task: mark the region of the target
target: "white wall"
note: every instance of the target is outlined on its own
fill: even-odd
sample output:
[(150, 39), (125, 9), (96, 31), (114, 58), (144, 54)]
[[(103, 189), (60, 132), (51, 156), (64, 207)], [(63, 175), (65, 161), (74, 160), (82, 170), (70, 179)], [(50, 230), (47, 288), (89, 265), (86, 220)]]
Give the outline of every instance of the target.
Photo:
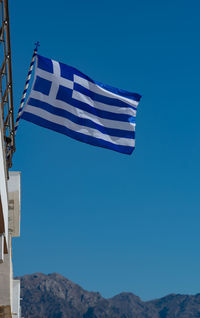
[(2, 205), (3, 215), (3, 220), (4, 224), (5, 232), (6, 245), (8, 245), (8, 199), (7, 188), (6, 169), (6, 164), (4, 150), (4, 145), (2, 129), (3, 125), (1, 113), (0, 114), (0, 158), (0, 196)]
[(8, 227), (9, 233), (12, 237), (16, 237), (20, 236), (20, 228), (21, 208), (21, 173), (17, 171), (9, 171), (8, 189), (9, 211), (8, 220), (9, 218)]
[(4, 262), (1, 264), (0, 265), (0, 306), (11, 306), (12, 302), (11, 303), (12, 292), (11, 288), (12, 278), (12, 266), (11, 251), (9, 247), (8, 252), (8, 254), (5, 254), (4, 258)]
[(19, 318), (20, 316), (20, 280), (13, 280), (13, 295), (12, 308), (12, 312), (13, 318)]

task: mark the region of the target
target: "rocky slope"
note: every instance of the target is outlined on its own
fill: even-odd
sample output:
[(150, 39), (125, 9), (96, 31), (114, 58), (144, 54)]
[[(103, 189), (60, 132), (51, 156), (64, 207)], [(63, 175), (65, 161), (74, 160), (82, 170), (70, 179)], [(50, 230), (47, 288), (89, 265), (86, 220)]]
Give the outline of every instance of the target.
[(138, 297), (131, 293), (122, 293), (112, 298), (108, 299), (103, 298), (99, 293), (85, 291), (83, 288), (60, 275), (55, 273), (47, 275), (36, 273), (37, 274), (27, 275), (17, 278), (21, 280), (22, 314), (23, 318), (196, 318), (200, 317), (200, 294), (192, 296), (184, 295), (177, 295), (173, 294), (157, 300), (144, 302)]

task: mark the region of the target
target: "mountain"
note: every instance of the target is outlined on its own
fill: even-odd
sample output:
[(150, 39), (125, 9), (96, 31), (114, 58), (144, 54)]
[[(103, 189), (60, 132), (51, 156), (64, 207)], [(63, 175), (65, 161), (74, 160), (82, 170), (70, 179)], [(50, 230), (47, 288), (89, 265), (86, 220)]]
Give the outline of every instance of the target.
[(66, 278), (56, 273), (47, 275), (39, 273), (16, 278), (21, 280), (22, 314), (23, 318), (196, 318), (200, 317), (200, 294), (194, 295), (188, 295), (172, 294), (162, 298), (151, 301), (144, 302), (137, 296), (131, 293), (121, 293), (109, 299), (105, 299), (97, 292), (89, 292)]

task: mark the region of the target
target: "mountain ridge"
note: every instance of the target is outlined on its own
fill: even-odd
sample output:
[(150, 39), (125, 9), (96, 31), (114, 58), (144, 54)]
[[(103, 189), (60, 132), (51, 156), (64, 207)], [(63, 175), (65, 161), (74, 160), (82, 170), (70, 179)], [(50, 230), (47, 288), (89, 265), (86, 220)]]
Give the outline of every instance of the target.
[(122, 292), (110, 298), (103, 298), (99, 292), (90, 292), (84, 289), (79, 285), (57, 273), (48, 274), (38, 273), (27, 275), (16, 278), (21, 280), (22, 314), (23, 318), (196, 318), (200, 317), (200, 294), (192, 295), (170, 294), (161, 298), (148, 301), (143, 301), (137, 296), (129, 292)]

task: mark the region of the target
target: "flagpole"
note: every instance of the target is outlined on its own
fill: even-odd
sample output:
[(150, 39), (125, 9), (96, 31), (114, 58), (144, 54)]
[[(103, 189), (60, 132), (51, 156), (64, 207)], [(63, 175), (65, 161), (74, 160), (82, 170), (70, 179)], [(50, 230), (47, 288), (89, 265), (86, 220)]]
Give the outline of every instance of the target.
[(20, 106), (19, 108), (17, 117), (15, 125), (15, 136), (18, 128), (19, 122), (19, 121), (21, 117), (24, 105), (25, 100), (27, 93), (32, 72), (35, 60), (37, 54), (38, 48), (40, 45), (38, 41), (35, 44), (35, 48), (33, 54), (29, 69), (25, 85), (21, 100)]

